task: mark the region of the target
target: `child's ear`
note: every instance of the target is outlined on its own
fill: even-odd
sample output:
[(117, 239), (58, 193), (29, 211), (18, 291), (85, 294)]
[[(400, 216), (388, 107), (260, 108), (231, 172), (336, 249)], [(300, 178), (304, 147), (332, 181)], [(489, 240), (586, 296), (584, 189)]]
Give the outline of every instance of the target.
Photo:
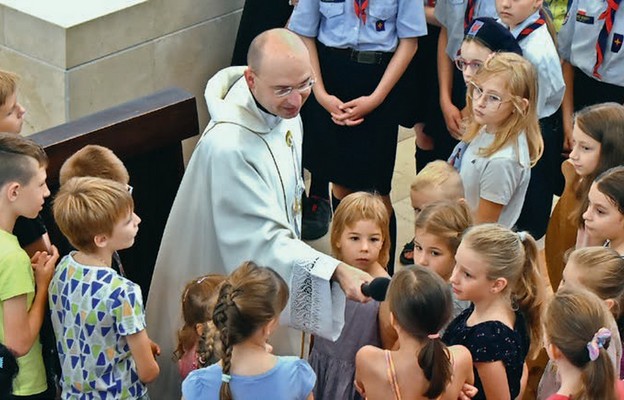
[(493, 293), (499, 293), (502, 291), (506, 288), (508, 283), (507, 279), (503, 278), (497, 278), (492, 282), (491, 291)]
[(108, 241), (108, 239), (107, 235), (103, 234), (99, 234), (95, 236), (93, 240), (96, 247), (101, 248), (105, 247)]
[(605, 302), (610, 312), (612, 310), (616, 303), (614, 299), (606, 299)]
[(201, 323), (197, 323), (195, 326), (195, 330), (198, 336), (202, 336), (204, 332), (205, 326), (205, 325)]
[(18, 182), (9, 182), (8, 184), (3, 187), (3, 192), (6, 193), (7, 198), (10, 202), (14, 202), (18, 199), (21, 186)]
[(522, 98), (520, 102), (521, 106), (522, 113), (524, 116), (528, 112), (529, 104), (530, 104), (528, 99), (524, 98)]

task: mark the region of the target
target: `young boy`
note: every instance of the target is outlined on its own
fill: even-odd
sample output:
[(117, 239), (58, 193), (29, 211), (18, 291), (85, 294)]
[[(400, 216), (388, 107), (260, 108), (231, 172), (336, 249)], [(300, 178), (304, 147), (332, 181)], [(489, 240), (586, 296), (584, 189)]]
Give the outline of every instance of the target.
[[(132, 193), (132, 187), (128, 185), (129, 181), (129, 174), (122, 161), (109, 149), (105, 147), (97, 145), (87, 145), (76, 152), (65, 161), (61, 167), (59, 175), (59, 181), (60, 185), (75, 177), (95, 177), (113, 180), (127, 186), (128, 192)], [(112, 268), (122, 276), (126, 277), (120, 257), (118, 253), (114, 252), (112, 258)]]
[(13, 383), (13, 394), (15, 398), (32, 398), (46, 391), (47, 385), (39, 334), (47, 307), (48, 286), (53, 273), (58, 254), (55, 247), (51, 246), (51, 254), (40, 252), (35, 253), (32, 258), (21, 248), (16, 237), (12, 234), (15, 222), (20, 215), (31, 219), (37, 216), (50, 193), (46, 184), (47, 157), (42, 148), (33, 142), (14, 134), (0, 133), (0, 342), (10, 349), (18, 358), (19, 372)]
[(61, 384), (63, 399), (80, 398), (121, 399), (148, 399), (146, 384), (152, 381), (159, 375), (159, 368), (153, 354), (159, 354), (159, 348), (149, 340), (147, 335), (140, 287), (116, 273), (111, 267), (113, 254), (119, 250), (131, 247), (137, 233), (140, 219), (133, 211), (135, 205), (126, 185), (111, 180), (91, 177), (72, 178), (62, 185), (55, 199), (53, 207), (54, 217), (60, 230), (77, 250), (64, 257), (60, 263), (51, 282), (49, 294), (52, 319), (63, 372)]
[[(411, 189), (410, 193), (411, 203), (416, 215), (428, 204), (436, 201), (445, 200), (458, 200), (464, 197), (464, 188), (458, 171), (445, 161), (438, 160), (429, 163), (417, 174), (411, 185)], [(410, 265), (414, 263), (413, 257), (414, 245), (413, 240), (405, 244), (400, 256), (400, 262), (404, 265)]]
[(21, 131), (24, 119), (23, 119), (26, 109), (17, 102), (17, 85), (18, 77), (13, 73), (6, 71), (0, 70), (0, 132), (19, 134)]

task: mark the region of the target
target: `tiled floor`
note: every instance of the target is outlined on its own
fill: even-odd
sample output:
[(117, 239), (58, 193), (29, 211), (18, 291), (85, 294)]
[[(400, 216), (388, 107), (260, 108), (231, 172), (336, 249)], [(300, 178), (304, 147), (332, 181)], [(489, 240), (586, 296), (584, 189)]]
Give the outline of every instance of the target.
[[(391, 197), (397, 218), (397, 245), (395, 261), (399, 267), (398, 256), (404, 244), (413, 238), (413, 210), (411, 206), (409, 195), (410, 187), (412, 181), (415, 175), (415, 144), (413, 131), (402, 128), (399, 128), (399, 143), (397, 149), (397, 154), (393, 179)], [(307, 242), (312, 246), (318, 250), (330, 254), (331, 252), (329, 240), (329, 233), (323, 237), (317, 240)]]

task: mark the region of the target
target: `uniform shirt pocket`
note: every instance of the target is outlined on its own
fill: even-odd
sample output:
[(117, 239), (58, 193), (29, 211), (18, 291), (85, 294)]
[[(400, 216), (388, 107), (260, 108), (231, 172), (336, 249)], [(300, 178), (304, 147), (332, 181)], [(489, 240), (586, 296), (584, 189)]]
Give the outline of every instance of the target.
[(390, 20), (395, 20), (397, 16), (398, 10), (398, 5), (396, 2), (388, 4), (382, 4), (375, 2), (370, 5), (369, 11), (370, 15), (373, 19), (381, 20), (385, 21)]
[(464, 0), (448, 0), (451, 5), (462, 5), (464, 2)]
[(328, 19), (334, 17), (338, 16), (344, 13), (345, 2), (331, 2), (321, 1), (319, 10), (321, 14), (324, 17)]

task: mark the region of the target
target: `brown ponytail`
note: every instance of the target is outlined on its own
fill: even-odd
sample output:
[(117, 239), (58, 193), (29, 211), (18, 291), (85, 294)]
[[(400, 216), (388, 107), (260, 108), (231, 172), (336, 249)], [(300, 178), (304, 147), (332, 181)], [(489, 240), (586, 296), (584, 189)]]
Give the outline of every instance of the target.
[(436, 398), (443, 393), (452, 377), (452, 367), (448, 350), (437, 334), (446, 324), (451, 317), (452, 307), (452, 301), (449, 289), (445, 282), (433, 271), (419, 266), (411, 266), (403, 269), (394, 275), (388, 291), (389, 307), (397, 322), (406, 332), (424, 344), (417, 356), (418, 363), (430, 385), (422, 395), (428, 398)]
[(588, 348), (588, 343), (593, 341), (596, 334), (599, 330), (609, 324), (610, 315), (604, 302), (594, 294), (585, 289), (567, 287), (556, 293), (546, 310), (544, 323), (547, 341), (558, 348), (568, 361), (581, 371), (581, 377), (580, 390), (572, 396), (575, 400), (616, 400), (615, 383), (615, 373), (613, 364), (607, 352), (609, 345), (608, 339), (601, 343), (597, 351), (597, 357), (592, 361)]

